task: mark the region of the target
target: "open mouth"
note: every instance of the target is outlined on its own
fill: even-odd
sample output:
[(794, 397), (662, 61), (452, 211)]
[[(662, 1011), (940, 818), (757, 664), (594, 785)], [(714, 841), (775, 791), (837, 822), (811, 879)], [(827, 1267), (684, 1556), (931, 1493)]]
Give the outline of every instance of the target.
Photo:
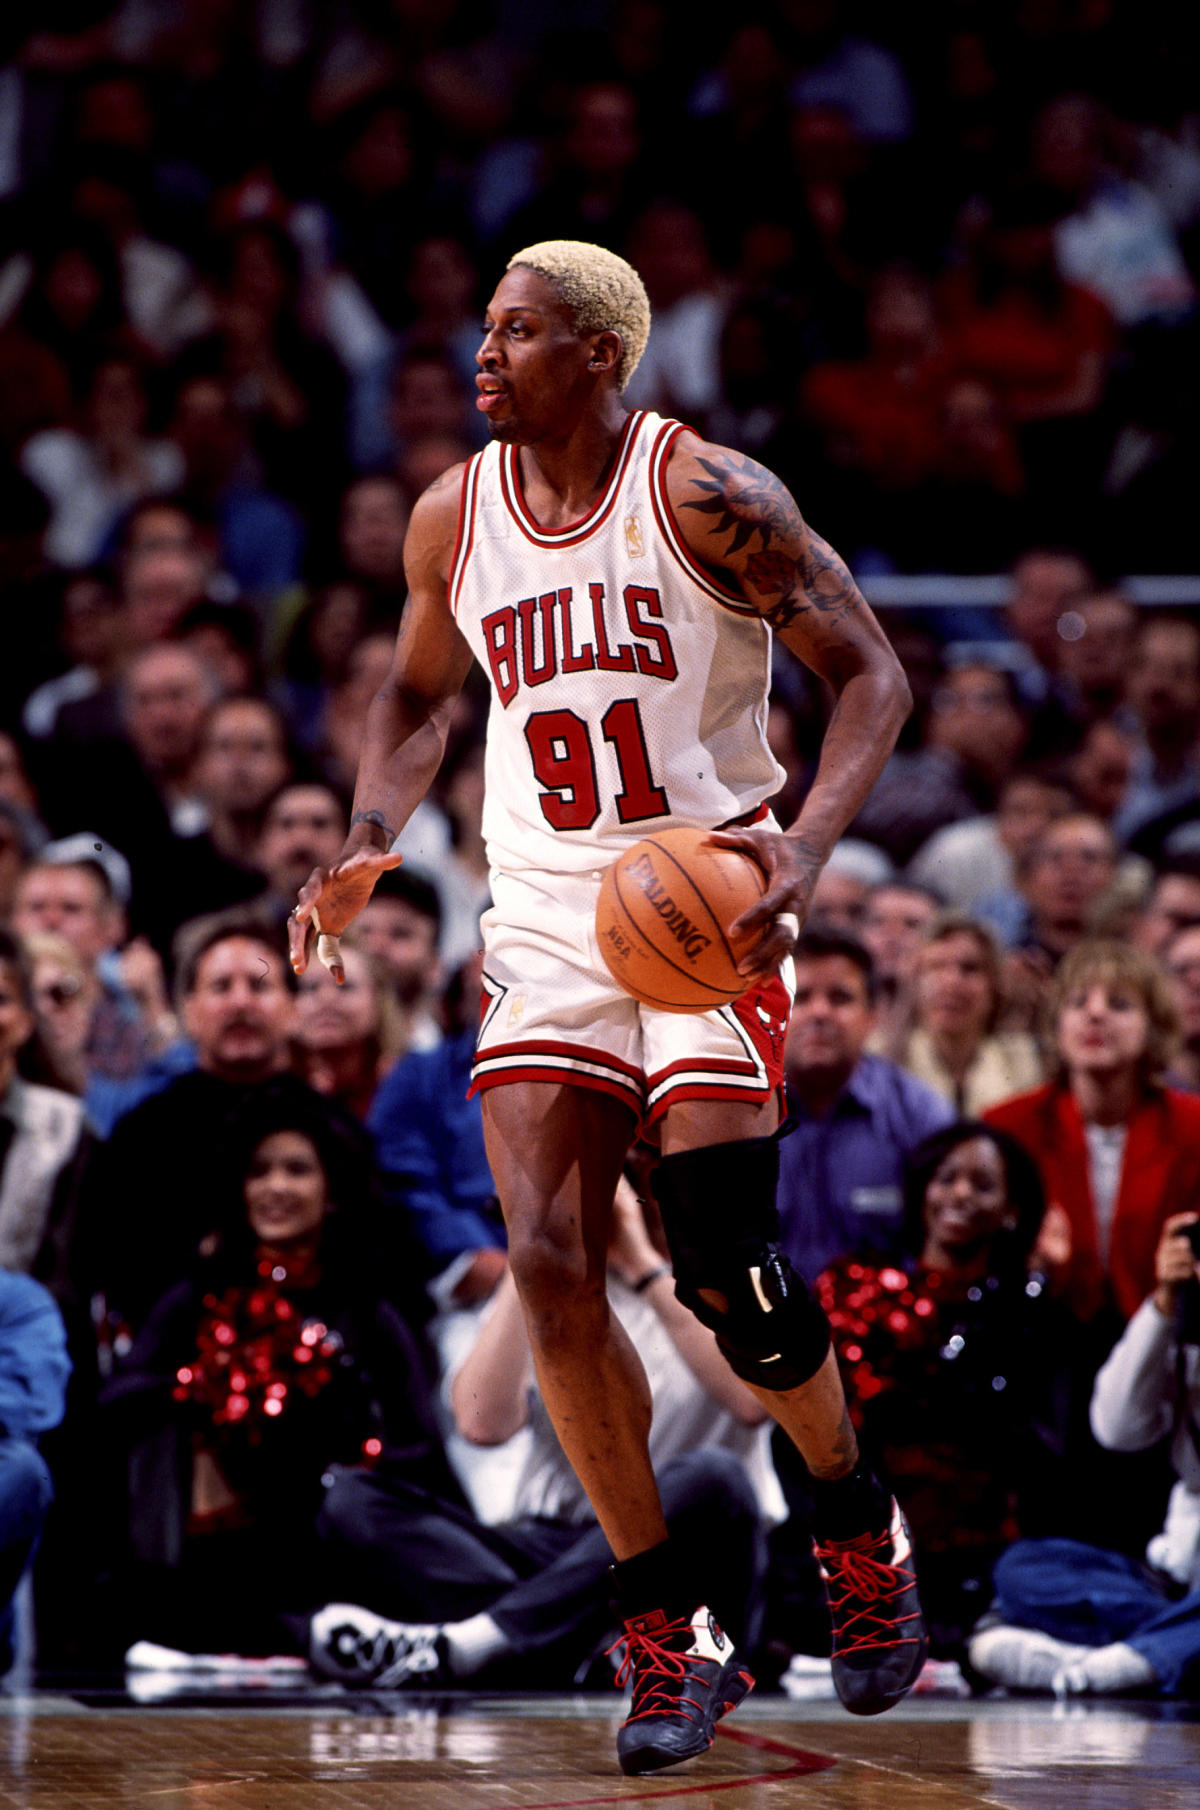
[(477, 379), (477, 388), (478, 392), (476, 406), (479, 411), (486, 413), (494, 412), (505, 399), (507, 392), (506, 387), (497, 380), (488, 378)]

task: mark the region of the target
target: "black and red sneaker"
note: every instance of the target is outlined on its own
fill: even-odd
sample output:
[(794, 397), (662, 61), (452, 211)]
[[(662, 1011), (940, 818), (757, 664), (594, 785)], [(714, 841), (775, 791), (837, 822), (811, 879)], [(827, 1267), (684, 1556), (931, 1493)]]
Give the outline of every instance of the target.
[(909, 1529), (894, 1498), (889, 1529), (879, 1535), (866, 1534), (845, 1542), (831, 1541), (814, 1547), (825, 1584), (832, 1625), (832, 1675), (838, 1695), (847, 1710), (860, 1715), (881, 1714), (902, 1699), (915, 1682), (927, 1657), (928, 1640), (913, 1567)]
[(662, 1610), (625, 1620), (622, 1638), (626, 1651), (615, 1681), (621, 1688), (632, 1678), (631, 1710), (618, 1734), (617, 1749), (620, 1766), (625, 1775), (650, 1772), (696, 1756), (711, 1747), (716, 1722), (735, 1707), (753, 1687), (753, 1676), (707, 1608), (701, 1606), (690, 1619), (669, 1620)]

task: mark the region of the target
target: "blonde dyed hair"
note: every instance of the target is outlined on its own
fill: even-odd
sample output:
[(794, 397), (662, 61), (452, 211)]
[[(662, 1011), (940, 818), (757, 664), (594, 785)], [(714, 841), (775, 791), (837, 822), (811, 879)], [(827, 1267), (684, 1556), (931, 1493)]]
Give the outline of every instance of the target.
[(1139, 1065), (1142, 1082), (1146, 1087), (1161, 1083), (1176, 1050), (1180, 1032), (1179, 1009), (1170, 976), (1157, 958), (1131, 944), (1113, 938), (1093, 937), (1080, 942), (1059, 961), (1045, 1006), (1046, 1046), (1052, 1051), (1060, 1078), (1066, 1075), (1065, 1065), (1058, 1051), (1057, 1026), (1064, 1004), (1073, 993), (1094, 983), (1126, 987), (1138, 994), (1148, 1019), (1147, 1045)]
[(527, 267), (551, 284), (570, 313), (576, 329), (582, 333), (612, 331), (620, 337), (623, 350), (617, 370), (617, 389), (623, 393), (643, 355), (649, 334), (651, 315), (649, 300), (640, 276), (627, 261), (603, 247), (581, 241), (554, 240), (537, 243), (514, 254), (506, 268)]

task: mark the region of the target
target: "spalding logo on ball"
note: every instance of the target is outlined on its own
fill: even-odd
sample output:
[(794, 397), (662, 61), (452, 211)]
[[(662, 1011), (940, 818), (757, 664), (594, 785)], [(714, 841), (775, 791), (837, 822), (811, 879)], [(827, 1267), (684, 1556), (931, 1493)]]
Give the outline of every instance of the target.
[(708, 830), (675, 828), (660, 830), (627, 849), (604, 874), (597, 905), (596, 932), (603, 959), (621, 988), (643, 1003), (672, 1012), (706, 1011), (738, 998), (748, 986), (736, 965), (759, 940), (762, 928), (734, 939), (729, 930), (734, 921), (766, 891), (766, 879), (759, 865), (741, 852), (710, 843)]

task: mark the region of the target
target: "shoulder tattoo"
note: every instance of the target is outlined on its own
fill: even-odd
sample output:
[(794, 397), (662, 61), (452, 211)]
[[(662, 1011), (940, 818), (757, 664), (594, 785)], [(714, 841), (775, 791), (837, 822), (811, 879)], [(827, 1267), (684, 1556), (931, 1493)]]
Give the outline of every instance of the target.
[(681, 506), (709, 518), (709, 533), (726, 538), (722, 550), (727, 557), (752, 549), (736, 566), (741, 581), (767, 603), (761, 614), (776, 629), (785, 627), (799, 616), (814, 610), (825, 616), (845, 614), (859, 605), (860, 594), (843, 562), (823, 540), (808, 528), (787, 488), (773, 473), (745, 455), (727, 453), (718, 458), (698, 457), (697, 462), (709, 477), (692, 479), (689, 489), (700, 494), (686, 499)]

